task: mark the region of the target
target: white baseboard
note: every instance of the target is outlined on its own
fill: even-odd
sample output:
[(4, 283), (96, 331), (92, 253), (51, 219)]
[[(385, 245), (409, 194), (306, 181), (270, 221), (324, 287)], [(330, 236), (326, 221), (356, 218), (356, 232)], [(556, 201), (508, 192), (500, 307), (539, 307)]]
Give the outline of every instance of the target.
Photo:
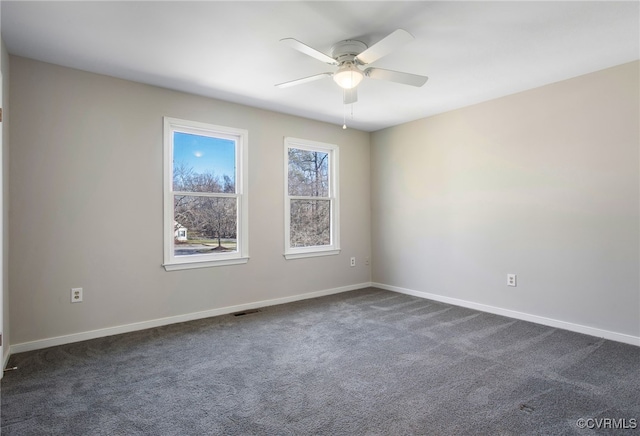
[(506, 309), (449, 297), (378, 283), (365, 282), (359, 284), (301, 294), (292, 296), (261, 301), (175, 316), (78, 333), (16, 344), (11, 345), (8, 352), (3, 357), (3, 368), (5, 368), (11, 355), (18, 353), (125, 333), (232, 313), (330, 295), (373, 286), (378, 288), (486, 312), (585, 334), (633, 345), (640, 346), (640, 337), (609, 331)]
[[(302, 294), (286, 297), (266, 300), (186, 314), (118, 326), (61, 336), (10, 345), (10, 352), (13, 354), (93, 339), (152, 328), (178, 323), (200, 319), (264, 307), (282, 304), (340, 293), (372, 286), (370, 282)], [(10, 355), (6, 355), (5, 366)]]
[(636, 346), (640, 346), (640, 337), (600, 329), (573, 323), (548, 318), (516, 311), (463, 300), (409, 289), (377, 283), (373, 282), (371, 286), (391, 291), (423, 298), (490, 313), (544, 325), (561, 329), (603, 338)]

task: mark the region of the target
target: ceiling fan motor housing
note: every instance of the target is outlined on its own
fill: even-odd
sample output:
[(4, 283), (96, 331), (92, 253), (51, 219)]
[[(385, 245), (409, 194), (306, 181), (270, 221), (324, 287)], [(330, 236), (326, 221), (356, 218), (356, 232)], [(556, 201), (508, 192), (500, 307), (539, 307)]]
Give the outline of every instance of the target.
[(339, 64), (343, 64), (345, 62), (354, 62), (355, 57), (362, 52), (368, 48), (366, 44), (360, 41), (354, 40), (346, 40), (337, 43), (332, 47), (331, 52), (331, 57), (335, 59)]

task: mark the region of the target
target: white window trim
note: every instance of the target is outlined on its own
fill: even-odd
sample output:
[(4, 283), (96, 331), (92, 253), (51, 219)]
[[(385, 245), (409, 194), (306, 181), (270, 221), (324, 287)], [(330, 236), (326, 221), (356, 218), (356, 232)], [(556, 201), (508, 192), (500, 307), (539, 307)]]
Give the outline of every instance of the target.
[[(284, 137), (284, 222), (284, 256), (287, 260), (294, 259), (333, 255), (340, 254), (340, 230), (339, 219), (340, 215), (339, 186), (339, 149), (338, 145), (289, 137)], [(330, 178), (329, 183), (329, 197), (316, 197), (320, 199), (330, 200), (331, 219), (330, 226), (331, 244), (324, 246), (290, 247), (290, 200), (303, 197), (290, 196), (288, 186), (288, 152), (289, 148), (301, 149), (311, 151), (319, 151), (328, 153), (329, 157)]]
[[(247, 130), (214, 125), (205, 123), (168, 117), (164, 117), (164, 217), (163, 221), (164, 237), (164, 261), (163, 266), (166, 271), (244, 264), (248, 262), (249, 258), (248, 229), (248, 134)], [(230, 139), (236, 141), (236, 173), (235, 178), (237, 202), (238, 209), (237, 214), (238, 227), (237, 232), (237, 251), (230, 253), (223, 253), (183, 256), (174, 256), (174, 236), (173, 163), (173, 136), (174, 131), (206, 136), (213, 136)]]

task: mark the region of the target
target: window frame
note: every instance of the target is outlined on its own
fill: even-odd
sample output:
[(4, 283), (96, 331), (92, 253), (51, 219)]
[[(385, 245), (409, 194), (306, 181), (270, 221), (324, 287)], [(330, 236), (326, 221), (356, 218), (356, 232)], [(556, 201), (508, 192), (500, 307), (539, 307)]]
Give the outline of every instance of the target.
[[(297, 138), (285, 137), (284, 142), (284, 256), (286, 260), (321, 256), (336, 255), (340, 253), (340, 234), (339, 167), (339, 145)], [(328, 200), (330, 204), (330, 244), (321, 246), (291, 247), (291, 200), (311, 199)], [(324, 153), (328, 153), (329, 175), (329, 190), (328, 197), (300, 196), (289, 196), (289, 152), (291, 148)]]
[[(243, 129), (221, 126), (200, 122), (169, 117), (163, 117), (164, 167), (163, 183), (164, 199), (163, 209), (164, 261), (162, 265), (166, 271), (244, 264), (249, 261), (248, 226), (248, 131)], [(175, 256), (174, 198), (173, 181), (173, 141), (175, 132), (226, 139), (235, 141), (235, 194), (221, 193), (208, 193), (202, 196), (231, 197), (236, 198), (237, 216), (236, 251), (232, 252)]]

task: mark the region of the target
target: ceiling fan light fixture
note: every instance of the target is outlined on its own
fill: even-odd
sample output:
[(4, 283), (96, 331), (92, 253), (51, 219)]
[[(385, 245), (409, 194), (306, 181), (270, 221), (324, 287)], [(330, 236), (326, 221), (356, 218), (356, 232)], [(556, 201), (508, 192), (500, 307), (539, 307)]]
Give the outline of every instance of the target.
[(358, 69), (353, 63), (346, 63), (338, 69), (333, 75), (334, 80), (341, 88), (346, 89), (352, 89), (358, 86), (359, 83), (363, 80), (364, 76), (363, 72)]

